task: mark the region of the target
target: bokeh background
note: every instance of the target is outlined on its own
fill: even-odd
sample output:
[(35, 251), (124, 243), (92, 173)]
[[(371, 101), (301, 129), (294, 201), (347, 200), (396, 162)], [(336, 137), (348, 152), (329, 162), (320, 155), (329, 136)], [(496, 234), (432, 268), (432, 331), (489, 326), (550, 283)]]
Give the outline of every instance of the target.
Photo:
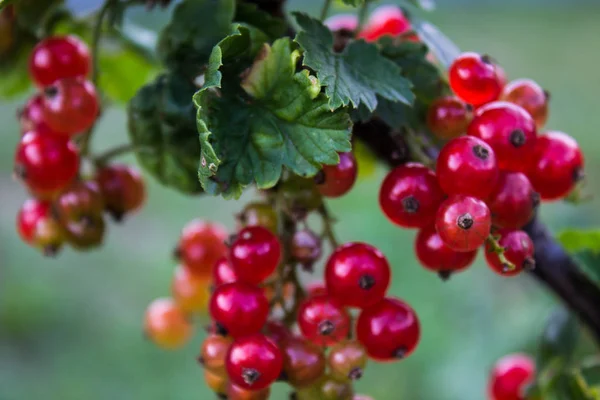
[[(194, 362), (203, 336), (200, 328), (192, 343), (181, 351), (167, 353), (156, 348), (142, 337), (142, 318), (145, 307), (155, 297), (167, 295), (174, 264), (170, 254), (183, 224), (195, 217), (217, 220), (233, 228), (233, 216), (252, 195), (235, 202), (203, 197), (186, 198), (147, 179), (149, 196), (145, 209), (119, 226), (111, 225), (102, 249), (85, 254), (66, 250), (57, 259), (46, 259), (20, 242), (14, 229), (15, 214), (27, 195), (11, 176), (13, 151), (20, 134), (14, 114), (24, 97), (0, 102), (0, 378), (0, 400), (114, 400), (213, 399), (213, 395), (205, 388), (200, 367)], [(376, 196), (384, 171), (382, 167), (358, 183), (349, 196), (330, 202), (339, 220), (336, 231), (343, 240), (362, 240), (380, 247), (393, 265), (393, 284), (389, 291), (411, 303), (421, 317), (423, 337), (417, 352), (408, 359), (393, 365), (370, 365), (357, 389), (379, 400), (484, 400), (488, 369), (499, 356), (513, 351), (535, 352), (537, 338), (557, 300), (529, 276), (507, 279), (496, 277), (480, 260), (468, 272), (454, 277), (447, 284), (418, 266), (412, 251), (414, 233), (398, 229), (387, 222), (379, 210)], [(481, 51), (493, 55), (513, 78), (532, 77), (552, 93), (550, 128), (566, 131), (578, 139), (587, 157), (588, 191), (594, 198), (584, 205), (545, 204), (541, 213), (555, 231), (568, 227), (600, 226), (600, 188), (597, 177), (600, 161), (600, 114), (598, 110), (600, 87), (600, 4), (596, 1), (495, 1), (439, 0), (436, 12), (424, 16), (434, 22), (463, 49)], [(127, 140), (124, 110), (115, 107), (105, 114), (94, 139), (94, 149), (102, 149)], [(314, 12), (321, 3), (310, 0), (291, 0), (289, 8)], [(271, 397), (285, 400), (288, 389), (279, 384)], [(73, 0), (74, 5), (87, 6), (91, 1)]]

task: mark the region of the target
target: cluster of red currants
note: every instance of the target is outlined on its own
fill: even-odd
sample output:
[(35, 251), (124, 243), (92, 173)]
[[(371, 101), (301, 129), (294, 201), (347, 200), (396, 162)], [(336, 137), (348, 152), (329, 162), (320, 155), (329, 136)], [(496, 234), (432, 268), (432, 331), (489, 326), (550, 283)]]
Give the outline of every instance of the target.
[(534, 382), (536, 373), (536, 368), (535, 363), (531, 357), (525, 354), (510, 354), (497, 361), (491, 372), (489, 380), (488, 395), (491, 400), (525, 400), (525, 391), (528, 385)]
[(42, 250), (47, 255), (54, 255), (66, 242), (78, 249), (89, 249), (102, 243), (105, 227), (103, 211), (107, 211), (118, 220), (126, 213), (139, 208), (145, 199), (145, 188), (140, 175), (133, 169), (125, 165), (98, 166), (93, 179), (85, 179), (80, 176), (80, 153), (75, 140), (82, 139), (95, 122), (99, 113), (99, 101), (93, 84), (86, 79), (90, 71), (90, 55), (86, 44), (74, 36), (50, 37), (38, 43), (32, 52), (29, 65), (30, 76), (40, 90), (28, 102), (19, 114), (22, 136), (16, 149), (14, 169), (15, 176), (22, 181), (32, 196), (24, 204), (17, 215), (17, 229), (22, 239), (27, 243)]

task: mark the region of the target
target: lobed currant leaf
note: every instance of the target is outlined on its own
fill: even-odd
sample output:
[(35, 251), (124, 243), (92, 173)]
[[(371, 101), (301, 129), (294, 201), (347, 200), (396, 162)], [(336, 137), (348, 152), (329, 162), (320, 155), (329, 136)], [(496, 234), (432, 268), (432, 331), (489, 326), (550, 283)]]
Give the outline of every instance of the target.
[(562, 365), (566, 365), (570, 362), (580, 335), (580, 329), (576, 317), (566, 309), (562, 308), (558, 308), (553, 312), (548, 321), (540, 340), (540, 346), (536, 362), (537, 367), (540, 371), (548, 366), (555, 365), (556, 361)]
[(444, 34), (434, 25), (425, 21), (413, 21), (413, 28), (418, 34), (420, 39), (426, 44), (436, 57), (446, 69), (449, 68), (452, 63), (461, 53), (457, 45)]
[(360, 40), (351, 42), (342, 53), (334, 53), (333, 48), (334, 38), (329, 29), (317, 20), (302, 13), (294, 13), (297, 21), (303, 30), (296, 36), (295, 40), (304, 50), (303, 64), (316, 71), (317, 76), (325, 88), (325, 92), (329, 100), (329, 107), (333, 109), (350, 104), (355, 108), (363, 104), (371, 111), (377, 107), (377, 95), (392, 101), (411, 105), (414, 101), (415, 97), (411, 90), (411, 82), (401, 75), (401, 69), (391, 61), (382, 56), (376, 46)]

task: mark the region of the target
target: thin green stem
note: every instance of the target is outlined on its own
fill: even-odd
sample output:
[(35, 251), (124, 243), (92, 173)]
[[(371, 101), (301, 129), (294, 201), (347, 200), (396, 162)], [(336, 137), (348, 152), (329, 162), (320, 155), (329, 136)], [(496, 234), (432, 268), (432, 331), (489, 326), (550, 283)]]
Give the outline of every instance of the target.
[(491, 233), (486, 240), (489, 246), (489, 249), (496, 254), (499, 260), (503, 267), (504, 271), (508, 272), (516, 269), (516, 266), (506, 258), (505, 254), (505, 249), (499, 243), (496, 237)]
[(365, 1), (363, 5), (361, 7), (359, 11), (358, 18), (358, 23), (355, 33), (356, 31), (356, 37), (361, 30), (366, 22), (368, 14), (368, 5), (369, 1)]
[(115, 147), (108, 150), (95, 156), (92, 159), (95, 165), (100, 166), (104, 165), (109, 161), (116, 157), (135, 152), (151, 152), (154, 150), (150, 147), (146, 146), (138, 146), (132, 143), (127, 143)]
[(332, 0), (325, 0), (321, 11), (320, 17), (320, 21), (322, 22), (326, 19), (328, 15), (332, 4)]
[(336, 237), (335, 233), (333, 229), (333, 224), (335, 221), (331, 215), (326, 205), (322, 204), (319, 208), (318, 211), (322, 218), (323, 228), (323, 237), (327, 239), (333, 248), (339, 247), (339, 242)]
[(420, 138), (411, 130), (407, 129), (404, 134), (405, 142), (409, 149), (413, 159), (420, 162), (425, 165), (433, 168), (435, 164), (435, 160), (427, 155), (423, 148), (423, 144)]

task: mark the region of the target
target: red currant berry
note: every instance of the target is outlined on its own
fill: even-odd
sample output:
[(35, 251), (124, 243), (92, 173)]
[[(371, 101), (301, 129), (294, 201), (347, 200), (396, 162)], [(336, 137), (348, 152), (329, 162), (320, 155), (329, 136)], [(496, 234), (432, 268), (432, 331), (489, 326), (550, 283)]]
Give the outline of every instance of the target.
[(503, 170), (522, 172), (527, 169), (527, 164), (533, 154), (537, 137), (537, 130), (534, 121), (528, 113), (521, 107), (511, 103), (498, 101), (487, 104), (476, 111), (475, 117), (468, 128), (468, 135), (479, 138), (491, 146), (496, 156), (499, 168)]
[(454, 93), (464, 101), (477, 107), (481, 105), (498, 99), (505, 84), (504, 72), (493, 62), (489, 56), (482, 55), (472, 52), (467, 52), (460, 55), (452, 64), (449, 71), (449, 77), (450, 85)]
[(91, 127), (97, 119), (99, 112), (99, 102), (94, 85), (90, 82), (82, 79), (74, 78), (68, 78), (56, 81), (52, 86), (47, 87), (44, 91), (43, 107), (44, 113), (44, 120), (52, 130), (70, 135), (74, 135), (85, 131)]
[(277, 234), (278, 230), (278, 216), (272, 204), (255, 202), (248, 204), (238, 216), (239, 221), (241, 226), (240, 231), (243, 227), (254, 226), (262, 226), (270, 230), (272, 233)]
[(488, 196), (495, 185), (499, 174), (495, 153), (487, 143), (477, 138), (466, 136), (451, 140), (443, 147), (438, 157), (436, 171), (440, 187), (449, 195), (466, 195), (484, 199)]
[(228, 379), (226, 374), (222, 375), (215, 374), (205, 369), (204, 373), (204, 377), (207, 387), (217, 394), (219, 398), (223, 398), (227, 390), (228, 384)]
[(416, 238), (415, 245), (415, 250), (417, 258), (423, 267), (427, 269), (438, 273), (443, 280), (448, 279), (452, 273), (456, 273), (465, 269), (473, 263), (477, 254), (477, 250), (465, 252), (458, 252), (453, 250), (445, 244), (433, 225), (420, 230)]
[(272, 341), (262, 334), (256, 334), (240, 338), (235, 340), (231, 346), (226, 358), (226, 367), (230, 381), (244, 389), (257, 391), (265, 388), (269, 386), (280, 376), (283, 366), (283, 357), (279, 349)]
[(321, 295), (308, 298), (300, 305), (298, 312), (298, 325), (304, 337), (313, 342), (320, 345), (331, 345), (341, 340), (347, 336), (350, 329), (350, 316), (339, 303), (326, 295)]
[(202, 344), (200, 354), (197, 361), (202, 365), (204, 369), (218, 375), (226, 375), (226, 369), (225, 365), (226, 361), (226, 356), (233, 341), (231, 337), (214, 334), (212, 334), (206, 338)]
[(80, 181), (75, 183), (67, 190), (60, 194), (54, 203), (53, 207), (53, 211), (61, 223), (65, 225), (72, 222), (76, 223), (95, 218), (101, 216), (104, 206), (104, 199), (96, 182), (94, 181)]
[(555, 200), (566, 196), (583, 177), (583, 173), (584, 157), (576, 141), (571, 137), (564, 133), (556, 131), (552, 131), (538, 138), (532, 163), (528, 172), (528, 176), (534, 188), (540, 195), (543, 200)]
[(395, 298), (385, 298), (376, 304), (362, 311), (359, 316), (356, 327), (357, 337), (365, 348), (370, 357), (378, 361), (394, 361), (405, 357), (411, 354), (417, 346), (420, 336), (420, 326), (418, 318), (414, 310), (407, 303)]
[(146, 196), (145, 184), (142, 177), (137, 169), (127, 165), (112, 165), (98, 169), (95, 179), (99, 185), (105, 200), (107, 211), (112, 215), (115, 220), (120, 221), (124, 215), (138, 210), (144, 203)]
[(459, 136), (465, 133), (469, 124), (473, 117), (473, 107), (454, 96), (449, 96), (436, 99), (430, 106), (427, 115), (427, 126), (434, 135), (441, 139), (451, 139)]
[(328, 294), (337, 301), (344, 306), (364, 308), (377, 302), (384, 297), (390, 282), (390, 266), (384, 255), (376, 248), (364, 243), (348, 243), (337, 248), (330, 257), (325, 268), (325, 280)]
[(217, 287), (223, 284), (230, 283), (234, 282), (238, 280), (237, 276), (230, 263), (226, 257), (221, 257), (215, 264), (213, 268), (213, 273), (212, 278), (214, 286)]
[(228, 249), (225, 243), (228, 235), (225, 227), (217, 223), (207, 222), (199, 219), (195, 219), (190, 222), (184, 227), (177, 247), (175, 251), (176, 256), (184, 266), (194, 273), (207, 279), (212, 276), (212, 270), (217, 261), (227, 255)]
[(267, 336), (274, 342), (279, 345), (289, 338), (292, 337), (292, 333), (289, 328), (279, 321), (271, 320), (266, 323), (264, 331)]
[(535, 81), (528, 79), (518, 79), (507, 84), (502, 92), (501, 99), (518, 105), (525, 109), (531, 116), (534, 120), (538, 129), (541, 129), (546, 123), (548, 116), (548, 105), (550, 97), (548, 92), (542, 89)]
[(62, 246), (64, 241), (64, 233), (62, 228), (52, 215), (50, 202), (34, 199), (29, 199), (22, 206), (17, 215), (17, 230), (23, 241), (33, 246), (41, 249), (46, 256), (53, 256), (58, 252)]
[(294, 258), (297, 261), (310, 270), (312, 266), (322, 255), (322, 247), (321, 238), (311, 230), (306, 229), (296, 231), (292, 239), (291, 254)]
[(415, 163), (409, 163), (397, 167), (388, 174), (382, 184), (379, 195), (380, 206), (384, 213), (393, 223), (406, 228), (416, 228), (423, 227), (432, 223), (435, 217), (438, 208), (445, 196), (433, 171), (421, 164)]
[(89, 51), (85, 43), (78, 38), (73, 36), (55, 36), (44, 39), (35, 46), (30, 57), (29, 66), (29, 71), (32, 79), (38, 86), (43, 87), (53, 84), (56, 80), (67, 78), (85, 77), (90, 71), (91, 60)]
[(503, 228), (518, 229), (522, 227), (529, 222), (540, 201), (539, 193), (535, 192), (529, 180), (524, 174), (517, 172), (501, 172), (496, 187), (489, 196), (487, 203), (490, 209), (494, 226)]
[(513, 276), (518, 275), (523, 269), (531, 269), (535, 267), (534, 250), (534, 244), (528, 235), (524, 231), (516, 230), (514, 231), (504, 230), (500, 232), (501, 237), (498, 242), (500, 246), (504, 248), (504, 255), (508, 261), (514, 264), (515, 268), (511, 270), (506, 267), (508, 266), (503, 265), (498, 256), (493, 250), (490, 245), (487, 245), (485, 254), (487, 263), (494, 272), (504, 276)]
[(44, 120), (43, 101), (43, 96), (40, 94), (36, 94), (27, 102), (18, 115), (21, 131), (23, 134), (29, 131), (41, 129), (48, 131), (50, 130)]
[(237, 236), (231, 246), (230, 253), (230, 258), (232, 266), (239, 280), (252, 284), (258, 284), (262, 282), (272, 274), (276, 270), (281, 258), (281, 246), (278, 239), (272, 232), (265, 228), (260, 226), (255, 226), (242, 229)]
[(529, 356), (522, 354), (513, 354), (501, 358), (494, 366), (490, 376), (489, 387), (490, 400), (525, 400), (525, 396), (524, 391), (527, 385), (535, 379), (535, 363)]
[(326, 364), (323, 349), (313, 343), (298, 337), (290, 337), (280, 344), (282, 351), (284, 360), (283, 365), (283, 370), (284, 376), (287, 382), (294, 387), (305, 387), (314, 383), (325, 373)]
[(241, 387), (230, 382), (227, 386), (227, 400), (268, 400), (270, 396), (270, 387), (266, 387), (260, 390), (248, 390)]
[(322, 295), (326, 295), (327, 294), (327, 290), (325, 284), (322, 282), (311, 282), (307, 287), (307, 295), (310, 297)]
[(77, 151), (67, 138), (50, 134), (42, 129), (26, 133), (22, 138), (16, 150), (15, 163), (15, 174), (27, 185), (28, 189), (39, 197), (51, 197), (69, 185), (77, 175), (79, 167), (79, 156)]
[(489, 209), (483, 201), (469, 196), (453, 196), (448, 199), (440, 206), (436, 219), (436, 229), (441, 239), (447, 246), (456, 251), (463, 252), (469, 252), (474, 251), (484, 243), (490, 233), (491, 227), (491, 214)]
[(211, 298), (209, 307), (212, 318), (218, 323), (234, 338), (259, 332), (261, 330), (267, 319), (269, 311), (269, 305), (266, 297), (261, 289), (241, 282), (235, 282), (218, 286), (213, 293)]
[(392, 36), (398, 36), (411, 30), (411, 23), (400, 8), (394, 5), (383, 5), (374, 10), (370, 16), (368, 21), (358, 37), (370, 42), (376, 41), (380, 38), (387, 35)]
[(71, 220), (64, 225), (67, 240), (72, 247), (79, 250), (87, 250), (99, 247), (103, 241), (105, 230), (105, 222), (102, 215), (90, 215), (92, 216), (87, 216), (78, 221)]
[(185, 345), (191, 337), (193, 328), (186, 316), (178, 306), (172, 299), (164, 298), (160, 298), (153, 301), (146, 310), (145, 319), (145, 333), (154, 343), (160, 347), (167, 349), (175, 349)]
[(325, 197), (336, 198), (344, 195), (352, 188), (356, 180), (358, 172), (356, 160), (352, 152), (339, 153), (340, 162), (336, 165), (324, 165), (322, 171), (316, 178), (318, 191)]
[(352, 340), (347, 340), (334, 345), (331, 349), (328, 355), (328, 364), (332, 377), (343, 382), (349, 380), (357, 380), (361, 378), (368, 361), (366, 350), (358, 341)]
[(194, 274), (184, 267), (178, 266), (175, 270), (171, 285), (171, 292), (174, 299), (183, 311), (187, 313), (200, 313), (205, 311), (210, 295), (208, 283), (205, 279)]
[(357, 29), (359, 21), (357, 16), (353, 14), (338, 14), (328, 18), (324, 21), (324, 25), (328, 27), (332, 32), (339, 31), (343, 30), (353, 32)]

